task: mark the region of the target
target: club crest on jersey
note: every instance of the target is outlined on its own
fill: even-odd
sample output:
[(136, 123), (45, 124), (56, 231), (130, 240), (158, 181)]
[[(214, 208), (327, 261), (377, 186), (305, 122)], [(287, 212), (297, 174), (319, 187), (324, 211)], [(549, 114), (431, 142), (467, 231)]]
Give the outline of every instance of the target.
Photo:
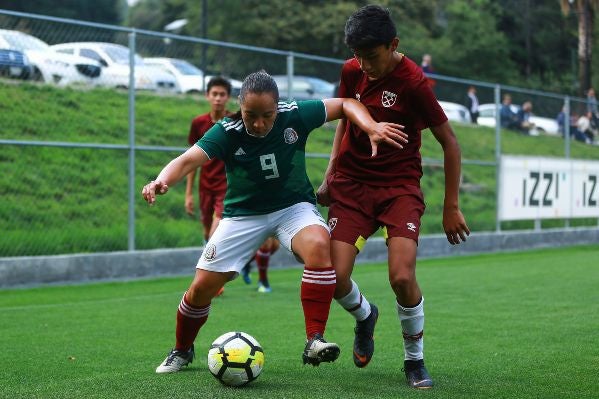
[(209, 244), (211, 245), (207, 246), (204, 252), (204, 259), (207, 261), (211, 261), (215, 259), (216, 257), (216, 248), (214, 244)]
[(284, 130), (284, 137), (285, 143), (290, 144), (291, 144), (295, 143), (298, 139), (298, 135), (296, 131), (292, 128), (288, 128)]
[(395, 103), (397, 98), (397, 94), (387, 91), (383, 91), (381, 101), (383, 106), (389, 108), (387, 107), (392, 107)]
[(331, 231), (335, 229), (338, 219), (339, 218), (330, 218), (328, 224)]

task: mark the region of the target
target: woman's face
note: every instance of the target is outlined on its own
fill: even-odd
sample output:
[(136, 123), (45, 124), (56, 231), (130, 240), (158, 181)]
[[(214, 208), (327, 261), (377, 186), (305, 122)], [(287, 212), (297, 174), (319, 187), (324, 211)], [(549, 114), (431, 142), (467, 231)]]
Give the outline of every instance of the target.
[(246, 128), (251, 135), (262, 137), (266, 136), (269, 133), (273, 126), (277, 115), (277, 102), (271, 93), (250, 93), (252, 92), (246, 94), (244, 100), (240, 104), (242, 118)]

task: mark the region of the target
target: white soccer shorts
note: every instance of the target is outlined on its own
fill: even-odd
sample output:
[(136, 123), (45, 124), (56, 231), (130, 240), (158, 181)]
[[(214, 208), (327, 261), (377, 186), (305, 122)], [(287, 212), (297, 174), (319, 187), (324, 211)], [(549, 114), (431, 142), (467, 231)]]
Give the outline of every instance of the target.
[(236, 271), (234, 278), (237, 277), (243, 267), (253, 256), (262, 243), (270, 236), (275, 236), (285, 248), (291, 251), (291, 240), (302, 228), (313, 225), (319, 225), (329, 231), (329, 227), (317, 209), (315, 205), (307, 202), (302, 202), (284, 209), (263, 215), (241, 216), (222, 219), (212, 236), (206, 244), (201, 256), (195, 268), (217, 272), (223, 272)]

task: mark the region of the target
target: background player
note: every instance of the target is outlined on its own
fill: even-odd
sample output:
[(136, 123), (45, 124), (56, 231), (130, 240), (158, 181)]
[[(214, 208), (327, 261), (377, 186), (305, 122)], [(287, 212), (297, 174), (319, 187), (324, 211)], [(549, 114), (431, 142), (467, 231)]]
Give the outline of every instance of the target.
[(330, 161), (324, 181), (318, 191), (320, 204), (330, 205), (329, 222), (331, 229), (332, 260), (336, 270), (337, 282), (335, 297), (339, 304), (356, 318), (353, 359), (357, 367), (366, 367), (374, 352), (373, 332), (378, 316), (378, 309), (367, 301), (351, 277), (356, 255), (369, 237), (380, 227), (384, 228), (388, 249), (389, 281), (396, 297), (396, 304), (404, 341), (405, 362), (404, 369), (409, 385), (415, 388), (431, 388), (433, 383), (424, 365), (423, 354), (423, 338), (424, 315), (422, 294), (416, 278), (416, 256), (421, 216), (426, 208), (420, 186), (422, 171), (420, 150), (422, 129), (429, 127), (444, 150), (445, 194), (443, 225), (449, 242), (454, 245), (464, 241), (469, 231), (458, 205), (460, 166), (460, 151), (457, 140), (422, 71), (414, 62), (396, 51), (399, 41), (388, 10), (370, 5), (360, 9), (349, 18), (345, 27), (345, 41), (356, 57), (347, 61), (342, 68), (339, 96), (359, 99), (368, 109), (375, 120), (391, 122), (403, 125), (409, 141), (401, 151), (382, 145), (377, 155), (372, 154), (367, 138), (358, 125), (342, 119), (337, 128)]
[[(225, 196), (227, 185), (224, 162), (218, 159), (211, 159), (201, 167), (198, 187), (200, 219), (203, 226), (204, 242), (207, 242), (222, 217), (223, 207), (223, 201)], [(221, 77), (213, 77), (207, 84), (206, 98), (210, 106), (210, 112), (193, 118), (188, 136), (188, 144), (193, 145), (198, 142), (209, 129), (218, 121), (229, 114), (226, 108), (231, 92), (231, 84), (228, 80)], [(193, 190), (196, 173), (196, 168), (187, 175), (187, 181), (185, 199), (185, 208), (187, 213), (193, 216), (195, 211)]]
[(272, 77), (263, 71), (249, 75), (243, 82), (239, 99), (241, 110), (230, 118), (225, 118), (210, 129), (198, 143), (164, 167), (155, 180), (145, 185), (142, 191), (143, 198), (151, 205), (156, 201), (156, 195), (167, 193), (169, 187), (210, 159), (217, 158), (224, 160), (227, 172), (228, 186), (224, 204), (223, 218), (209, 240), (196, 267), (196, 275), (180, 303), (177, 313), (176, 346), (156, 369), (157, 373), (176, 372), (193, 360), (195, 338), (208, 317), (212, 298), (225, 283), (238, 275), (245, 262), (267, 237), (275, 235), (284, 246), (305, 263), (300, 293), (305, 320), (307, 342), (302, 356), (304, 363), (315, 365), (334, 360), (340, 355), (338, 345), (324, 341), (323, 336), (336, 283), (335, 273), (330, 260), (330, 241), (328, 227), (317, 210), (314, 192), (306, 173), (305, 146), (308, 134), (327, 121), (347, 117), (367, 132), (375, 147), (380, 142), (390, 142), (400, 149), (404, 137), (399, 125), (374, 122), (363, 105), (352, 99), (334, 99), (299, 102), (279, 102), (278, 88)]

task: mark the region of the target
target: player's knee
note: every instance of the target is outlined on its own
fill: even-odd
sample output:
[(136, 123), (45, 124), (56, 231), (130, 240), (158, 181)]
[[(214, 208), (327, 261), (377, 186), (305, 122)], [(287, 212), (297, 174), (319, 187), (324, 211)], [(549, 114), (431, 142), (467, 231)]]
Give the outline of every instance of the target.
[(305, 249), (302, 253), (302, 258), (306, 267), (322, 268), (327, 267), (331, 267), (330, 252), (330, 246), (328, 240), (315, 236), (310, 238), (305, 245)]
[(411, 287), (415, 282), (415, 277), (413, 273), (395, 273), (389, 275), (389, 281), (392, 289), (396, 292), (405, 291)]

